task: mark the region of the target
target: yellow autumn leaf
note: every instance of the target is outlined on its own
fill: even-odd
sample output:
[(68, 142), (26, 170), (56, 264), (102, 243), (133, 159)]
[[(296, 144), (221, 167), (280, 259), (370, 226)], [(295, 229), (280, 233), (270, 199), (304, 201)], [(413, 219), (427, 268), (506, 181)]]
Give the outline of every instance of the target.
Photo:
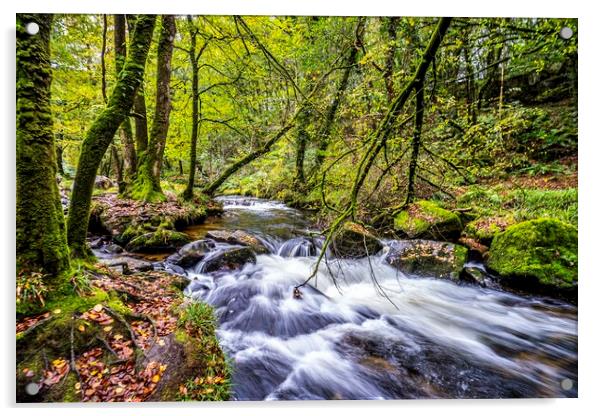
[(112, 330), (112, 326), (105, 326), (103, 329), (104, 332), (110, 332)]
[(158, 383), (160, 379), (160, 377), (157, 373), (157, 375), (154, 375), (151, 380), (154, 383)]
[(97, 312), (101, 312), (103, 308), (102, 304), (96, 304), (93, 308), (94, 311)]
[(61, 309), (56, 309), (52, 312), (55, 314), (59, 314), (61, 313)]
[(82, 325), (81, 324), (78, 328), (78, 329), (80, 332), (84, 332), (85, 331), (85, 327)]

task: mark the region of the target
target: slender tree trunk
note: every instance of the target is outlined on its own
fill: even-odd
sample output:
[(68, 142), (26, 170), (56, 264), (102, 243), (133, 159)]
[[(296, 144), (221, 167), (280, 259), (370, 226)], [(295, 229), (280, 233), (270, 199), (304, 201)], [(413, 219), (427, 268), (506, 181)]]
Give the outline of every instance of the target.
[[(130, 183), (135, 179), (137, 165), (136, 154), (130, 118), (126, 117), (123, 122), (120, 129), (120, 135), (123, 151), (123, 163), (125, 172), (120, 183), (120, 192), (124, 191), (126, 187), (126, 183)], [(114, 22), (115, 66), (117, 76), (121, 71), (127, 56), (126, 29), (126, 19), (125, 15), (114, 15)]]
[[(144, 79), (139, 88), (136, 95), (133, 108), (134, 114), (135, 138), (135, 145), (137, 158), (140, 158), (144, 152), (146, 152), (148, 145), (148, 130), (147, 115), (145, 94), (144, 87)], [(141, 160), (137, 160), (139, 166)]]
[(387, 17), (387, 24), (388, 46), (384, 74), (385, 84), (389, 103), (393, 101), (395, 94), (393, 75), (394, 70), (397, 35), (397, 31), (399, 24), (399, 17)]
[(59, 175), (63, 177), (65, 176), (65, 173), (63, 165), (63, 154), (64, 150), (61, 144), (59, 143), (55, 143), (56, 150), (56, 154), (57, 168)]
[(315, 175), (320, 169), (326, 157), (326, 151), (330, 142), (330, 137), (338, 109), (342, 101), (349, 82), (352, 71), (356, 64), (361, 46), (363, 33), (365, 25), (365, 18), (360, 17), (356, 28), (356, 39), (354, 45), (351, 50), (346, 61), (346, 67), (342, 77), (338, 85), (337, 90), (328, 111), (324, 122), (318, 133), (318, 138), (319, 142), (315, 164), (312, 170), (312, 175)]
[(107, 15), (103, 13), (103, 32), (102, 36), (101, 59), (101, 88), (103, 100), (106, 105), (107, 100), (106, 89), (106, 64), (105, 60), (107, 37)]
[(184, 175), (183, 166), (182, 160), (180, 159), (178, 159), (179, 174), (180, 176)]
[(310, 109), (307, 105), (301, 112), (297, 128), (296, 153), (296, 172), (294, 182), (294, 186), (296, 190), (300, 191), (306, 187), (305, 180), (304, 165), (306, 148), (309, 138), (307, 131), (310, 121)]
[(189, 58), (192, 69), (192, 116), (191, 121), (192, 127), (190, 145), (190, 159), (189, 176), (187, 186), (182, 195), (183, 199), (188, 200), (192, 200), (195, 178), (198, 134), (199, 120), (199, 83), (198, 72), (199, 72), (196, 48), (197, 31), (192, 22), (192, 16), (188, 15), (187, 19), (190, 36), (190, 41)]
[(415, 198), (415, 180), (419, 154), (421, 143), (421, 134), (423, 122), (424, 110), (424, 80), (416, 87), (415, 109), (416, 108), (414, 129), (412, 141), (412, 151), (408, 171), (408, 182), (406, 200), (406, 204), (409, 204), (413, 202)]
[(152, 38), (155, 21), (155, 16), (149, 15), (141, 15), (137, 20), (132, 39), (130, 51), (126, 59), (124, 67), (110, 97), (108, 104), (91, 126), (82, 144), (69, 212), (68, 225), (68, 239), (72, 252), (76, 256), (87, 256), (89, 252), (86, 246), (85, 239), (88, 226), (91, 200), (95, 177), (100, 163), (117, 130), (128, 115), (132, 107), (135, 94), (143, 79), (146, 60)]
[(137, 177), (132, 194), (133, 198), (149, 201), (159, 201), (164, 199), (160, 183), (160, 175), (166, 139), (169, 127), (169, 119), (171, 108), (171, 93), (170, 89), (171, 65), (176, 28), (174, 15), (163, 15), (162, 20), (161, 34), (159, 40), (157, 60), (157, 87), (155, 111), (149, 142), (145, 152), (139, 153), (139, 167)]
[[(16, 110), (17, 114), (16, 157), (17, 200), (16, 205), (16, 248), (17, 270), (34, 270), (39, 269), (55, 276), (69, 269), (70, 265), (64, 218), (56, 177), (57, 169), (56, 151), (54, 146), (53, 125), (50, 103), (50, 92), (52, 72), (50, 65), (50, 32), (53, 15), (31, 14), (17, 14), (16, 75)], [(30, 22), (39, 24), (39, 32), (32, 36), (26, 32), (25, 25)]]

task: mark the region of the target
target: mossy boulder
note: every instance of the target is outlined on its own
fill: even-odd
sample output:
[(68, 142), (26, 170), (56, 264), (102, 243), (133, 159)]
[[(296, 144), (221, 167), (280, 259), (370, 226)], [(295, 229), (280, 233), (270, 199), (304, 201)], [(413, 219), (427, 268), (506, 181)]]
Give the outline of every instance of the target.
[(268, 248), (255, 236), (245, 231), (239, 230), (232, 231), (226, 230), (215, 230), (207, 232), (206, 237), (217, 241), (246, 246), (250, 247), (256, 254), (266, 254), (270, 252)]
[(468, 257), (468, 250), (464, 247), (451, 243), (426, 240), (405, 240), (393, 242), (390, 246), (385, 261), (392, 266), (405, 273), (425, 277), (433, 277), (457, 280)]
[(337, 231), (332, 240), (331, 249), (335, 256), (343, 258), (359, 258), (364, 257), (378, 253), (383, 247), (382, 243), (369, 231), (362, 225), (354, 222), (348, 221)]
[(130, 252), (154, 252), (159, 251), (172, 250), (190, 242), (190, 237), (183, 233), (176, 231), (165, 229), (159, 229), (155, 231), (143, 234), (131, 240), (126, 246), (126, 250)]
[(210, 240), (198, 240), (185, 245), (177, 252), (167, 258), (165, 262), (182, 267), (190, 267), (194, 265), (204, 258), (215, 246), (214, 242)]
[(459, 238), (463, 227), (460, 217), (455, 213), (440, 207), (436, 203), (429, 201), (417, 201), (416, 203), (410, 204), (407, 208), (396, 215), (394, 219), (394, 227), (400, 237), (412, 239), (426, 239), (450, 241), (454, 241)]
[(489, 246), (496, 234), (500, 233), (516, 222), (510, 217), (483, 217), (467, 223), (463, 233), (466, 236), (473, 239), (482, 244)]
[(577, 258), (578, 240), (577, 228), (573, 226), (554, 219), (543, 218), (519, 223), (509, 227), (506, 231), (496, 235), (491, 245), (487, 263), (487, 267), (501, 276), (519, 284), (527, 286), (535, 284), (550, 288), (565, 290), (575, 289), (578, 282), (578, 262)]

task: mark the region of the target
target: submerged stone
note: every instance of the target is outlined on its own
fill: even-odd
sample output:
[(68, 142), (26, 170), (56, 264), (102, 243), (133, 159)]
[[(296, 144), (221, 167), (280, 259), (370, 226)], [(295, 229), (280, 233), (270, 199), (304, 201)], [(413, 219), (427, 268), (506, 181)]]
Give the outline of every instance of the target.
[(440, 207), (435, 203), (430, 201), (418, 201), (410, 205), (403, 211), (396, 215), (394, 222), (394, 228), (401, 237), (412, 239), (416, 239), (420, 238), (437, 240), (454, 241), (459, 238), (463, 227), (459, 216), (455, 213)]
[(505, 231), (495, 236), (492, 243), (486, 265), (500, 276), (520, 285), (529, 286), (533, 284), (556, 289), (567, 290), (576, 288), (578, 281), (578, 262), (577, 258), (578, 238), (577, 228), (573, 226), (554, 219), (543, 218), (524, 222), (511, 226)]
[(387, 263), (405, 273), (425, 277), (435, 277), (456, 280), (460, 277), (460, 274), (467, 259), (468, 250), (464, 247), (451, 243), (426, 240), (405, 240), (403, 241), (397, 241), (391, 245), (388, 253), (385, 259)]

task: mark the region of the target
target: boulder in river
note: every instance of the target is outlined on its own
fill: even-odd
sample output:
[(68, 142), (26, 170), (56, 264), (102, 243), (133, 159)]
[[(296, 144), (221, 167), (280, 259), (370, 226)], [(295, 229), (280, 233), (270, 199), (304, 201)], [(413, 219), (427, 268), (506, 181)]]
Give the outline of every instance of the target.
[(401, 237), (412, 239), (428, 239), (450, 241), (454, 241), (459, 238), (463, 227), (460, 217), (455, 213), (440, 207), (434, 202), (423, 200), (410, 204), (407, 208), (396, 215), (394, 219), (394, 228)]
[(403, 240), (392, 243), (386, 256), (386, 262), (404, 273), (416, 275), (424, 277), (436, 277), (457, 280), (467, 259), (467, 254), (468, 250), (464, 247), (451, 243), (426, 240)]
[(184, 233), (166, 229), (159, 229), (155, 231), (143, 234), (131, 240), (126, 247), (127, 251), (134, 252), (152, 252), (166, 250), (173, 250), (191, 241), (190, 238)]
[(492, 270), (511, 283), (515, 283), (521, 286), (539, 286), (563, 290), (569, 290), (576, 289), (578, 281), (578, 262), (577, 258), (578, 238), (577, 228), (571, 225), (554, 219), (544, 218), (522, 222), (509, 227), (506, 231), (496, 235), (491, 245), (488, 259), (486, 264), (488, 268)]
[(225, 230), (215, 230), (207, 232), (206, 237), (217, 241), (246, 246), (250, 247), (256, 254), (265, 254), (269, 253), (269, 249), (256, 237), (246, 231), (238, 230), (233, 231)]
[(199, 272), (209, 273), (217, 271), (226, 271), (240, 268), (247, 263), (256, 263), (256, 257), (254, 251), (249, 247), (231, 247), (215, 253), (205, 259)]
[(182, 267), (190, 267), (194, 265), (204, 258), (210, 250), (215, 247), (215, 243), (210, 240), (197, 240), (199, 241), (194, 241), (185, 245), (177, 252), (169, 256), (166, 260), (167, 263), (173, 264)]
[(331, 245), (331, 249), (335, 256), (343, 258), (359, 258), (364, 257), (378, 253), (383, 247), (382, 243), (369, 231), (362, 225), (354, 222), (348, 221), (335, 234)]

